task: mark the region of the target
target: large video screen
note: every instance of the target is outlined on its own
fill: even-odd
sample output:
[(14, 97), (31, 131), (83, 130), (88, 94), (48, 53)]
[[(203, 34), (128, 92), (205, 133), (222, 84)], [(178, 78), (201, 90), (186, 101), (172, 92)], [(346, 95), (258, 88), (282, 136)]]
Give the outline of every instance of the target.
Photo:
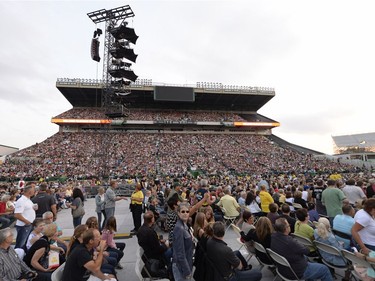
[(195, 100), (194, 88), (182, 87), (160, 86), (155, 86), (154, 95), (154, 100), (157, 101), (171, 101), (176, 102), (174, 101), (187, 102), (194, 102)]

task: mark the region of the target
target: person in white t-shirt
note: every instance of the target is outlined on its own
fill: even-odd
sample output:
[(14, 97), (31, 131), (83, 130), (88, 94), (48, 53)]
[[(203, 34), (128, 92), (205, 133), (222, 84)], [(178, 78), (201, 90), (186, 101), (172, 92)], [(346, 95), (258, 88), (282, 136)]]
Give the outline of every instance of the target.
[(375, 198), (369, 198), (364, 203), (363, 209), (359, 210), (356, 214), (354, 218), (355, 222), (352, 228), (352, 236), (358, 244), (363, 254), (368, 255), (371, 250), (375, 252), (375, 218), (374, 220), (375, 212)]
[(17, 219), (15, 227), (16, 227), (17, 233), (15, 248), (21, 248), (25, 245), (27, 238), (32, 230), (32, 222), (36, 219), (36, 214), (34, 208), (34, 203), (30, 199), (35, 193), (35, 183), (30, 183), (25, 186), (23, 195), (16, 201), (15, 206), (14, 217)]

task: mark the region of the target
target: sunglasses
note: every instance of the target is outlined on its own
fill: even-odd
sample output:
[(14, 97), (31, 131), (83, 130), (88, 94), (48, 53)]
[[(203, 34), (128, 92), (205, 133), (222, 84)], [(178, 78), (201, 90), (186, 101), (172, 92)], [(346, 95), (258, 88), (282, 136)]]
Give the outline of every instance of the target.
[(189, 213), (190, 212), (186, 210), (183, 210), (179, 212), (183, 214), (185, 213)]

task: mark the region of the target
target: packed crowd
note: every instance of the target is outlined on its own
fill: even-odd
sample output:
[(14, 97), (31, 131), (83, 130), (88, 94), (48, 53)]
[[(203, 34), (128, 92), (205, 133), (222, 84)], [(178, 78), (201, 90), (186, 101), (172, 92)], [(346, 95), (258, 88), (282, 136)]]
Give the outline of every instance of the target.
[[(113, 241), (117, 228), (115, 214), (116, 200), (130, 200), (134, 228), (131, 232), (137, 236), (139, 245), (143, 250), (143, 258), (146, 268), (152, 275), (173, 280), (262, 280), (262, 271), (252, 268), (241, 252), (232, 250), (223, 240), (228, 222), (234, 222), (240, 229), (241, 239), (248, 249), (254, 253), (261, 264), (269, 264), (271, 272), (289, 279), (333, 280), (335, 276), (334, 266), (342, 266), (345, 270), (344, 280), (349, 280), (352, 268), (347, 267), (347, 260), (342, 256), (336, 256), (320, 247), (321, 243), (332, 246), (339, 251), (362, 252), (354, 254), (359, 258), (374, 262), (375, 246), (374, 222), (375, 208), (375, 174), (354, 173), (343, 175), (339, 174), (309, 177), (302, 175), (282, 175), (265, 179), (258, 177), (250, 179), (226, 178), (176, 178), (170, 181), (151, 178), (144, 178), (136, 184), (134, 191), (129, 199), (114, 195), (119, 182), (113, 180), (107, 189), (100, 188), (95, 200), (97, 217), (90, 217), (83, 225), (81, 220), (85, 212), (83, 193), (79, 187), (65, 189), (59, 196), (66, 206), (72, 209), (72, 219), (75, 230), (69, 243), (60, 240), (61, 230), (56, 223), (58, 199), (46, 182), (39, 184), (37, 194), (35, 184), (27, 183), (20, 191), (7, 188), (1, 199), (6, 204), (12, 194), (18, 199), (6, 205), (6, 211), (15, 217), (17, 234), (15, 249), (11, 246), (14, 234), (8, 227), (0, 231), (0, 279), (5, 280), (19, 280), (23, 279), (50, 280), (54, 270), (64, 263), (62, 280), (116, 280), (117, 270), (123, 270), (120, 261), (124, 255), (126, 244)], [(293, 271), (289, 271), (273, 262), (272, 256), (262, 253), (258, 245), (284, 257), (290, 264)], [(373, 280), (373, 271), (361, 268), (357, 271), (366, 280)], [(156, 225), (168, 232), (168, 239), (160, 238), (155, 230)], [(299, 242), (301, 238), (312, 242), (309, 248)], [(322, 260), (333, 265), (328, 268)], [(45, 259), (48, 255), (56, 258)], [(141, 218), (143, 212), (143, 225)]]
[(42, 142), (22, 150), (7, 157), (4, 163), (0, 165), (0, 180), (6, 181), (22, 178), (27, 178), (31, 180), (38, 180), (42, 178), (66, 177), (71, 178), (84, 178), (97, 177), (109, 174), (113, 177), (144, 175), (154, 175), (175, 176), (186, 175), (189, 170), (198, 170), (206, 174), (225, 174), (262, 175), (272, 173), (288, 173), (292, 170), (296, 173), (328, 173), (348, 171), (358, 171), (358, 168), (329, 160), (316, 160), (310, 155), (301, 154), (290, 149), (281, 147), (264, 136), (256, 135), (235, 135), (186, 134), (104, 132), (95, 132), (65, 133), (59, 132)]
[[(165, 121), (167, 122), (171, 121), (178, 122), (195, 122), (199, 121), (222, 122), (247, 121), (237, 114), (225, 112), (226, 113), (215, 112), (211, 112), (189, 111), (191, 112), (163, 111), (158, 110), (156, 111), (148, 111), (132, 109), (130, 112), (127, 120), (157, 121)], [(55, 118), (74, 119), (107, 119), (105, 114), (105, 110), (101, 108), (73, 107), (73, 108), (56, 116)]]

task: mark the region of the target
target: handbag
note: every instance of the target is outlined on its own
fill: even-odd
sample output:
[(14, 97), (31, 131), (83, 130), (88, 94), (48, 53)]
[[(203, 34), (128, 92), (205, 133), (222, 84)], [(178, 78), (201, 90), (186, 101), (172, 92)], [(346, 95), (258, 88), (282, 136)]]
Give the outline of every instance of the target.
[(72, 209), (72, 214), (73, 218), (76, 218), (84, 216), (85, 212), (84, 208), (83, 207), (82, 201), (80, 199), (79, 203), (80, 202), (79, 206), (77, 206), (77, 208), (73, 210)]

